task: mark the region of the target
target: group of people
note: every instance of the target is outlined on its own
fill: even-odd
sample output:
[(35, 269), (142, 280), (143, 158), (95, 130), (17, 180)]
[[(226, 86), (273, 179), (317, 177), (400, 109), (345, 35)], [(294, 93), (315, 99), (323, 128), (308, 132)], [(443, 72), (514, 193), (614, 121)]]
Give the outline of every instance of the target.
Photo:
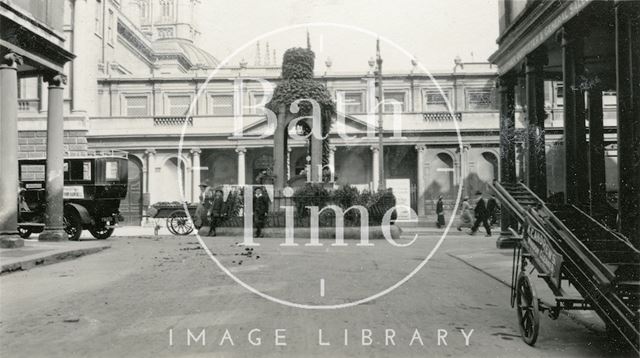
[[(472, 208), (469, 197), (465, 196), (461, 205), (460, 222), (457, 228), (460, 232), (464, 226), (470, 228), (469, 235), (475, 235), (482, 224), (486, 231), (486, 237), (491, 237), (491, 227), (497, 223), (497, 214), (498, 204), (495, 196), (477, 191), (475, 194), (477, 198), (475, 202), (475, 207)], [(438, 228), (445, 226), (444, 207), (443, 198), (441, 195), (436, 203), (437, 225)]]
[[(203, 226), (208, 222), (210, 226), (208, 236), (217, 236), (216, 228), (220, 226), (227, 216), (227, 212), (224, 199), (224, 192), (220, 189), (215, 189), (205, 184), (200, 185), (201, 192), (199, 199), (200, 203), (196, 211), (196, 220), (195, 224), (198, 229)], [(253, 201), (253, 217), (255, 232), (255, 237), (263, 237), (262, 231), (266, 224), (269, 210), (269, 200), (263, 192), (263, 189), (258, 187), (254, 190)]]

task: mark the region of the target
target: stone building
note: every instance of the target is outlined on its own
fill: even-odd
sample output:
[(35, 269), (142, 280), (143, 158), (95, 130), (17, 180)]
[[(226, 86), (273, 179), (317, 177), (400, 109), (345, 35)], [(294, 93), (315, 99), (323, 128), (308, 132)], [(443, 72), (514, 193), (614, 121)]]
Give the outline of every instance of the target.
[[(129, 195), (121, 208), (129, 223), (140, 224), (147, 204), (160, 201), (197, 200), (200, 182), (211, 185), (254, 183), (259, 172), (273, 165), (273, 141), (270, 136), (261, 136), (269, 129), (263, 107), (279, 80), (280, 60), (268, 44), (256, 44), (256, 59), (253, 63), (243, 60), (218, 68), (219, 60), (197, 45), (199, 32), (192, 18), (199, 2), (184, 0), (65, 0), (67, 31), (77, 57), (68, 71), (71, 83), (65, 97), (65, 128), (69, 129), (69, 149), (80, 148), (86, 139), (90, 151), (118, 149), (129, 153)], [(499, 116), (496, 86), (497, 68), (487, 63), (466, 63), (457, 58), (448, 69), (422, 73), (415, 64), (407, 63), (406, 71), (384, 71), (384, 96), (385, 174), (387, 178), (410, 179), (411, 206), (420, 214), (431, 214), (438, 195), (444, 195), (450, 205), (462, 184), (464, 194), (471, 194), (499, 176)], [(376, 124), (376, 92), (373, 61), (365, 62), (362, 71), (343, 73), (333, 71), (331, 60), (316, 59), (316, 78), (324, 82), (336, 101), (342, 118), (332, 127), (330, 164), (334, 169), (338, 185), (347, 183), (362, 188), (376, 187), (378, 178), (378, 140), (369, 134)], [(544, 82), (548, 153), (548, 172), (558, 173), (548, 186), (549, 191), (564, 190), (563, 157), (559, 155), (562, 130), (562, 91), (555, 78)], [(25, 80), (20, 110), (22, 136), (32, 135), (26, 129), (43, 129), (34, 118), (41, 116), (42, 102), (37, 80)], [(305, 168), (307, 155), (302, 141), (291, 141), (287, 158), (289, 178), (298, 174)], [(605, 109), (607, 121), (615, 117), (615, 107)], [(401, 123), (402, 137), (394, 135), (394, 122)], [(22, 156), (29, 156), (33, 149), (27, 139)], [(615, 133), (607, 126), (605, 137), (615, 142)], [(521, 129), (521, 108), (517, 107), (516, 126)], [(610, 170), (608, 183), (615, 183), (616, 171)], [(338, 133), (345, 133), (359, 139), (343, 139)], [(517, 150), (522, 153), (522, 138), (518, 138)], [(521, 96), (516, 96), (517, 104), (523, 103)]]

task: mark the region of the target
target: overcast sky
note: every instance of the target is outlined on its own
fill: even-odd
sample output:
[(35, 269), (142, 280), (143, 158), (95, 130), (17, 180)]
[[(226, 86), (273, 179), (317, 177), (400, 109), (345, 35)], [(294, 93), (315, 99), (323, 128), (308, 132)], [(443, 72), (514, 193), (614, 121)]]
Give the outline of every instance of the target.
[[(498, 33), (498, 15), (497, 0), (265, 0), (202, 0), (197, 19), (202, 34), (198, 44), (221, 60), (257, 37), (278, 29), (306, 23), (335, 23), (355, 27), (378, 34), (384, 39), (388, 39), (412, 54), (430, 71), (452, 68), (455, 56), (459, 54), (464, 61), (484, 61), (497, 47), (495, 43)], [(312, 42), (312, 48), (316, 53), (316, 69), (324, 69), (326, 58), (331, 57), (333, 71), (367, 70), (367, 60), (375, 54), (375, 37), (348, 28), (327, 26), (310, 26), (309, 30)], [(285, 49), (296, 46), (306, 46), (305, 27), (276, 33), (261, 40), (261, 52), (264, 61), (265, 42), (269, 41), (271, 50), (276, 49), (279, 62)], [(382, 41), (383, 69), (387, 71), (407, 71), (411, 68), (410, 59), (392, 45)], [(254, 40), (246, 50), (229, 61), (236, 66), (243, 56), (250, 64), (254, 63), (256, 45)]]

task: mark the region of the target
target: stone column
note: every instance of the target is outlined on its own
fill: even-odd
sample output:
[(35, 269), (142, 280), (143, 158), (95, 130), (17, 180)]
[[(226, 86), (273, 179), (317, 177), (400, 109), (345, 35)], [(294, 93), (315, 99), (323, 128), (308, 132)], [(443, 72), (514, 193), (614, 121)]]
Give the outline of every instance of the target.
[(562, 52), (564, 92), (564, 129), (566, 180), (566, 202), (571, 204), (586, 203), (588, 199), (587, 151), (585, 133), (585, 110), (583, 92), (578, 86), (578, 78), (584, 73), (583, 40), (573, 34), (575, 30), (565, 27), (562, 31), (561, 43), (562, 47)]
[(546, 61), (546, 50), (542, 48), (535, 51), (526, 58), (525, 80), (527, 108), (526, 113), (525, 145), (526, 147), (526, 182), (530, 189), (537, 195), (544, 200), (547, 196), (546, 174), (545, 131), (544, 123), (546, 115), (544, 108), (544, 92), (543, 67)]
[(156, 153), (155, 149), (146, 149), (145, 153), (147, 157), (147, 168), (148, 172), (147, 179), (147, 194), (148, 199), (150, 205), (154, 203), (153, 198), (153, 194), (155, 190), (156, 167), (155, 158)]
[(591, 214), (594, 215), (597, 210), (593, 210), (598, 207), (602, 207), (606, 200), (605, 156), (604, 145), (603, 111), (602, 90), (598, 88), (592, 88), (588, 90), (588, 101), (587, 110), (589, 121), (589, 172), (590, 200)]
[(334, 145), (330, 145), (329, 150), (329, 161), (328, 165), (331, 172), (331, 182), (335, 182), (335, 153), (337, 149), (338, 148)]
[(311, 178), (311, 182), (317, 183), (323, 181), (321, 180), (322, 172), (322, 151), (323, 143), (322, 139), (316, 138), (316, 136), (312, 134), (310, 137), (311, 153), (311, 165), (310, 170)]
[(245, 173), (246, 172), (245, 163), (246, 148), (242, 147), (239, 147), (234, 150), (238, 153), (238, 157), (237, 168), (238, 172), (237, 173), (238, 184), (240, 185), (244, 185), (246, 184)]
[(640, 25), (637, 20), (640, 10), (636, 2), (621, 2), (616, 4), (615, 12), (616, 54), (616, 69), (618, 134), (619, 203), (620, 231), (629, 238), (636, 248), (640, 248), (640, 114), (640, 97), (638, 93), (638, 84), (640, 80), (640, 45), (638, 39), (640, 35)]
[(376, 146), (371, 146), (370, 148), (372, 152), (372, 173), (373, 191), (377, 191), (379, 188), (379, 175), (380, 177), (379, 170), (379, 148)]
[(426, 189), (425, 186), (425, 169), (424, 171), (425, 161), (426, 147), (423, 143), (415, 146), (417, 153), (417, 203), (418, 215), (422, 216), (426, 214), (425, 207), (425, 201), (424, 194)]
[(512, 183), (516, 183), (516, 158), (515, 149), (516, 145), (515, 130), (515, 79), (505, 77), (499, 79), (500, 121), (500, 174), (502, 182)]
[(287, 149), (287, 155), (286, 164), (287, 168), (286, 173), (287, 177), (287, 181), (291, 179), (291, 155), (292, 149), (293, 148), (289, 147)]
[[(504, 76), (498, 80), (498, 86), (500, 106), (500, 179), (502, 183), (516, 183), (516, 157), (515, 150), (516, 146), (515, 131), (515, 78)], [(509, 228), (511, 224), (511, 217), (506, 210), (501, 210), (501, 229), (500, 234), (496, 242), (497, 248), (506, 248), (515, 245)]]
[(49, 84), (48, 91), (47, 134), (46, 184), (46, 196), (45, 227), (43, 232), (39, 236), (39, 241), (60, 241), (67, 240), (68, 236), (64, 230), (63, 221), (63, 203), (64, 173), (63, 169), (64, 163), (64, 127), (63, 106), (64, 86), (66, 83), (66, 76), (56, 73), (48, 75), (46, 79)]
[(201, 165), (200, 160), (201, 148), (194, 148), (190, 151), (192, 155), (192, 183), (191, 187), (192, 191), (192, 202), (199, 202), (200, 189), (199, 188), (201, 181)]
[(18, 237), (17, 227), (18, 217), (18, 187), (19, 183), (18, 172), (18, 145), (17, 112), (18, 100), (17, 87), (17, 68), (22, 62), (22, 58), (14, 53), (4, 55), (0, 64), (0, 166), (4, 171), (0, 178), (0, 225), (0, 247), (5, 248), (25, 246), (23, 240)]

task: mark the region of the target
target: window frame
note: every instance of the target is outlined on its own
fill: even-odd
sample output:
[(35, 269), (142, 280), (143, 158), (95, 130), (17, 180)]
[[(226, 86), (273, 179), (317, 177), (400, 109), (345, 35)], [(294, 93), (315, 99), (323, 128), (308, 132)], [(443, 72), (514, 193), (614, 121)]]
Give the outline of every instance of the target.
[[(166, 106), (165, 115), (170, 116), (182, 117), (186, 117), (190, 107), (193, 100), (193, 97), (191, 93), (169, 93), (167, 94), (166, 95)], [(172, 111), (173, 107), (171, 103), (171, 98), (174, 97), (172, 98), (179, 97), (188, 97), (189, 99), (185, 110), (184, 113), (180, 114), (173, 114)]]
[[(387, 94), (402, 94), (403, 98), (403, 100), (401, 103), (402, 108), (401, 109), (401, 113), (407, 112), (408, 104), (408, 92), (407, 90), (399, 89), (389, 89), (384, 91), (384, 101), (386, 102), (387, 98)], [(393, 113), (392, 107), (392, 103), (385, 103), (383, 106), (383, 113)], [(389, 106), (391, 110), (387, 110), (387, 106)]]
[[(209, 93), (208, 97), (210, 102), (209, 107), (209, 112), (214, 116), (233, 116), (235, 113), (235, 108), (234, 97), (233, 93)], [(231, 100), (229, 108), (230, 109), (229, 113), (225, 113), (221, 114), (216, 112), (216, 108), (227, 108), (220, 105), (216, 105), (215, 97), (229, 97)]]
[[(449, 112), (449, 108), (446, 106), (448, 101), (454, 108), (454, 104), (451, 101), (451, 95), (452, 89), (447, 88), (443, 88), (441, 92), (438, 88), (425, 88), (422, 92), (422, 96), (423, 112), (428, 112), (432, 113), (441, 112)], [(441, 103), (430, 103), (428, 100), (428, 94), (437, 94), (444, 99)], [(435, 104), (443, 106), (443, 108), (439, 108), (434, 110), (430, 109), (430, 107)]]
[[(496, 109), (495, 105), (494, 92), (492, 88), (484, 87), (471, 87), (469, 88), (465, 88), (464, 92), (465, 98), (465, 109), (468, 111), (480, 111), (478, 112), (487, 111), (491, 111)], [(472, 108), (471, 95), (478, 93), (487, 93), (489, 97), (489, 101), (488, 105), (484, 103), (481, 105), (487, 105), (487, 108)], [(474, 103), (475, 107), (479, 105), (479, 103)]]
[[(365, 92), (362, 90), (357, 90), (340, 90), (336, 91), (337, 97), (338, 109), (343, 108), (345, 114), (361, 114), (366, 113), (365, 98)], [(346, 102), (346, 97), (349, 95), (356, 95), (356, 94), (360, 96), (359, 107), (359, 111), (348, 111), (348, 106)], [(343, 104), (342, 108), (340, 105), (341, 102)]]
[[(137, 94), (131, 93), (124, 95), (124, 105), (123, 107), (125, 116), (130, 117), (146, 117), (150, 115), (150, 104), (149, 106), (150, 96), (145, 93)], [(144, 115), (136, 114), (130, 114), (129, 111), (130, 108), (141, 108), (141, 106), (131, 107), (129, 105), (129, 99), (136, 97), (145, 98), (145, 108), (146, 110)]]

